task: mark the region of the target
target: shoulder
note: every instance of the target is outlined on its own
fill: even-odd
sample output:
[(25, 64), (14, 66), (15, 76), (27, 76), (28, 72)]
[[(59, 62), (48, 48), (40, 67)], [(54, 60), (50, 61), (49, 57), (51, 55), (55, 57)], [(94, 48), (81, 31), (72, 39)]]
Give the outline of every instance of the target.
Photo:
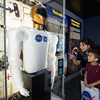
[(89, 63), (87, 63), (86, 66), (91, 66), (91, 64)]
[(78, 60), (82, 60), (83, 56), (78, 52), (76, 59)]
[(98, 63), (98, 67), (100, 67), (100, 63)]
[(55, 35), (50, 35), (50, 41), (56, 43), (58, 42), (58, 37)]
[(91, 64), (89, 63), (87, 63), (85, 67), (85, 71), (89, 70), (87, 69), (90, 68)]
[(82, 56), (81, 57), (83, 56), (79, 53), (81, 52), (78, 52), (78, 56)]
[(12, 38), (17, 36), (15, 35), (19, 33), (19, 30), (16, 28), (12, 28), (8, 30), (7, 33), (7, 38)]
[(90, 62), (89, 64), (88, 62), (85, 67), (86, 68), (90, 68), (91, 66)]

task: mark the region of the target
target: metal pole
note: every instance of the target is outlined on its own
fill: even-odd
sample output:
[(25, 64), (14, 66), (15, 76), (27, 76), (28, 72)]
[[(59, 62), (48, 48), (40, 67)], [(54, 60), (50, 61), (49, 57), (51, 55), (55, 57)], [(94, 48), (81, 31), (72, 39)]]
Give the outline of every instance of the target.
[(7, 71), (6, 58), (6, 0), (2, 0), (5, 2), (3, 2), (4, 6), (4, 52), (5, 64), (4, 62), (5, 66), (5, 100), (7, 100)]
[(64, 90), (64, 77), (65, 79), (64, 72), (64, 65), (65, 53), (65, 0), (63, 0), (63, 68), (62, 81), (62, 93), (63, 99), (65, 97)]

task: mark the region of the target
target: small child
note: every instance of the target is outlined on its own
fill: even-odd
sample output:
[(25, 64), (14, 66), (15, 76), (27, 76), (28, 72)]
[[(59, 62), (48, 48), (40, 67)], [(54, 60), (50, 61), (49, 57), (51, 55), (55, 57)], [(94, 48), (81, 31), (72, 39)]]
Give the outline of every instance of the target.
[[(98, 88), (100, 90), (100, 64), (97, 63), (100, 61), (100, 51), (99, 50), (95, 50), (95, 49), (91, 51), (89, 51), (88, 58), (88, 62), (90, 62), (86, 64), (85, 70), (84, 81), (84, 85), (90, 87), (88, 88), (94, 87)], [(100, 100), (100, 92), (99, 93), (99, 100)]]

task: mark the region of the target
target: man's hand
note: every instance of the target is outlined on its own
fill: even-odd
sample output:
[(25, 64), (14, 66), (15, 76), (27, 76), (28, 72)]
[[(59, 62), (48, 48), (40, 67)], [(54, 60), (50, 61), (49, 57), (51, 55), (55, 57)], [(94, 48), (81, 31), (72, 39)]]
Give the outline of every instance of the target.
[(53, 88), (54, 82), (54, 77), (51, 77), (51, 90)]
[(90, 88), (91, 88), (95, 85), (92, 83), (87, 86)]
[(20, 94), (26, 97), (29, 96), (29, 91), (23, 87), (23, 88), (20, 89)]

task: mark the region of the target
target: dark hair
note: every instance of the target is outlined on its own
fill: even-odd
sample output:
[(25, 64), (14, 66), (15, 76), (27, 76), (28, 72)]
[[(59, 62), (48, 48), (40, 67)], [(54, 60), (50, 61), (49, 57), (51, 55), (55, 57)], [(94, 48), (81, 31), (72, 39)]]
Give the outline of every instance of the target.
[(90, 39), (88, 38), (84, 38), (82, 39), (81, 39), (79, 43), (81, 42), (87, 44), (88, 46), (89, 44), (91, 48), (94, 48), (95, 47), (95, 43)]
[[(90, 45), (90, 46), (89, 50), (91, 50), (96, 47), (95, 43), (90, 39), (88, 38), (84, 38), (80, 40), (79, 43), (86, 43), (84, 44)], [(85, 55), (84, 54), (81, 50), (80, 48), (79, 50), (81, 55)]]
[(98, 58), (98, 62), (97, 60), (98, 63), (100, 60), (100, 50), (96, 48), (93, 49), (88, 51), (89, 53), (93, 53), (96, 59), (97, 58)]

